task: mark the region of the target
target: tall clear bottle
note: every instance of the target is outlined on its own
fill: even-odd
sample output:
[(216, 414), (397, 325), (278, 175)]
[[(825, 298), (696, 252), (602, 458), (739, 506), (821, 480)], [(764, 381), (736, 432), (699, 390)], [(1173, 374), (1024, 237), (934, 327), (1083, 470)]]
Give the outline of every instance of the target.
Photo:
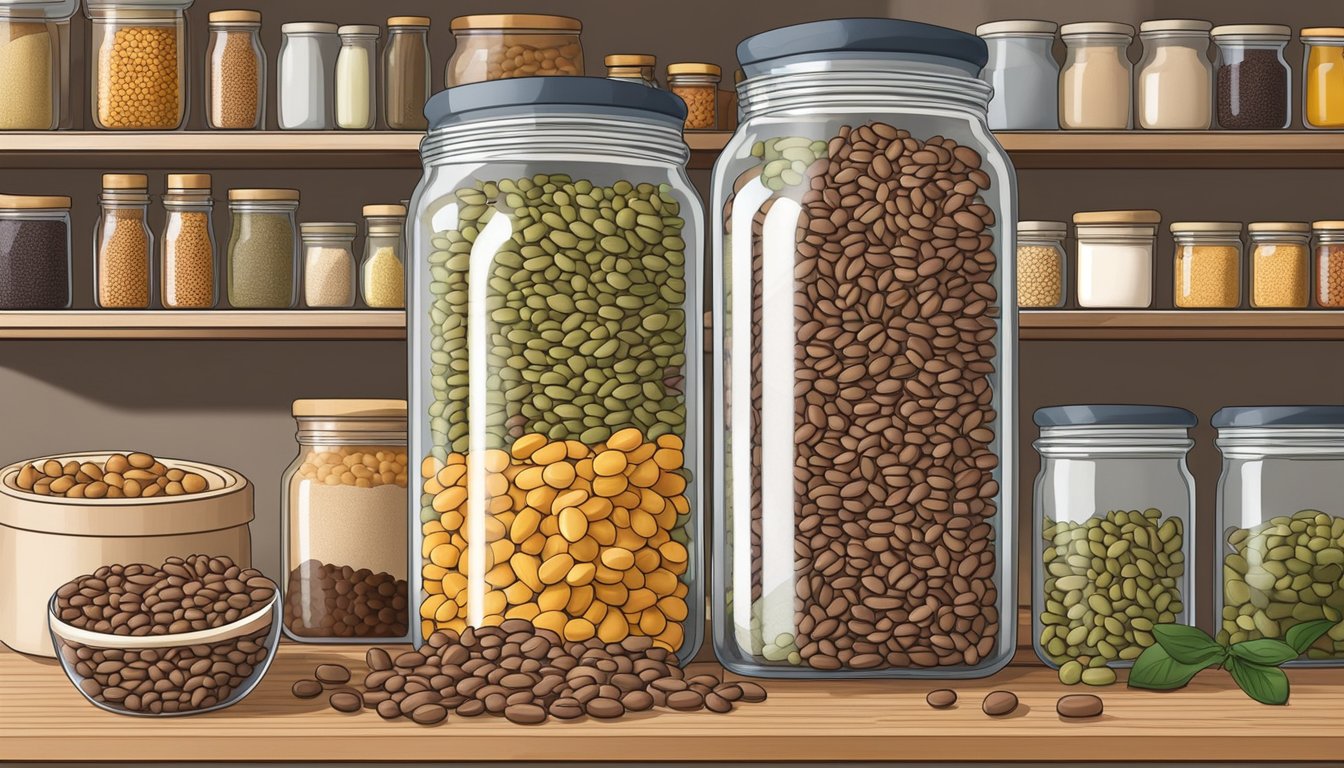
[(218, 297), (218, 271), (217, 248), (213, 225), (213, 201), (211, 195), (211, 176), (207, 174), (169, 174), (168, 189), (163, 201), (166, 214), (166, 223), (161, 241), (160, 280), (162, 306), (166, 309), (207, 309), (215, 307)]
[(148, 224), (147, 213), (150, 200), (147, 188), (147, 176), (143, 174), (105, 174), (102, 179), (101, 214), (95, 231), (95, 303), (99, 308), (130, 309), (145, 309), (150, 306), (152, 237)]
[(336, 127), (349, 130), (372, 130), (377, 124), (377, 43), (379, 32), (378, 26), (366, 25), (348, 25), (340, 27), (341, 48), (336, 61), (335, 84), (335, 105)]

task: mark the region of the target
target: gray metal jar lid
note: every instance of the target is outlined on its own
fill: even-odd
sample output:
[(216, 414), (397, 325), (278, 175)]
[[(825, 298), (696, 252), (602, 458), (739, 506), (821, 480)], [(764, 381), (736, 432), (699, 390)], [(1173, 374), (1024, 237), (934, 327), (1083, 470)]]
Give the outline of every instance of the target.
[(811, 53), (853, 53), (857, 52), (917, 54), (958, 59), (981, 69), (988, 60), (987, 44), (975, 35), (944, 27), (916, 22), (881, 18), (847, 18), (804, 23), (771, 30), (746, 38), (737, 48), (738, 59), (744, 68), (771, 60)]
[(1344, 427), (1344, 405), (1300, 405), (1296, 406), (1245, 406), (1223, 407), (1212, 416), (1211, 424), (1216, 428), (1277, 428)]
[(425, 114), (431, 126), (446, 125), (466, 120), (518, 113), (520, 109), (566, 107), (588, 109), (605, 114), (626, 114), (661, 120), (680, 126), (685, 120), (687, 108), (681, 99), (668, 91), (650, 88), (644, 84), (598, 77), (548, 76), (543, 77), (513, 78), (467, 84), (447, 89), (433, 96), (426, 105)]
[(1151, 405), (1064, 405), (1039, 408), (1034, 415), (1035, 425), (1042, 427), (1092, 426), (1120, 426), (1193, 427), (1199, 422), (1195, 414), (1183, 408)]

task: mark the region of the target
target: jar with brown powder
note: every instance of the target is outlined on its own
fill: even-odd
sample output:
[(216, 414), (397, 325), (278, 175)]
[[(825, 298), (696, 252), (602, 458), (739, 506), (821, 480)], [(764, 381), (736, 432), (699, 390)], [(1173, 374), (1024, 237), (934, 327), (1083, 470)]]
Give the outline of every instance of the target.
[(400, 16), (387, 19), (388, 39), (384, 51), (384, 98), (385, 120), (389, 130), (424, 130), (428, 127), (423, 108), (430, 95), (430, 57), (428, 43), (430, 18), (418, 16)]
[(169, 174), (168, 189), (163, 201), (166, 212), (166, 222), (162, 239), (160, 267), (161, 302), (164, 309), (208, 309), (214, 307), (218, 296), (216, 272), (216, 244), (212, 222), (211, 178), (209, 174)]
[(150, 307), (150, 258), (152, 237), (147, 223), (148, 193), (146, 176), (142, 174), (107, 174), (102, 177), (101, 215), (95, 227), (95, 302), (99, 308), (144, 309)]
[(206, 118), (208, 126), (215, 129), (244, 129), (259, 130), (264, 128), (266, 57), (260, 41), (261, 13), (250, 10), (213, 11), (209, 16), (210, 43), (206, 61)]

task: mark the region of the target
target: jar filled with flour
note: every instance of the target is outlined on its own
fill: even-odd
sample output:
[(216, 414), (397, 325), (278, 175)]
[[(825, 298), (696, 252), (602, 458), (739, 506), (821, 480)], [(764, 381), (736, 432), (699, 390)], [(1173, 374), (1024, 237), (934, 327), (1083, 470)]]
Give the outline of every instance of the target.
[(1059, 125), (1061, 129), (1124, 130), (1132, 127), (1132, 90), (1133, 68), (1126, 52), (1133, 39), (1133, 28), (1126, 24), (1107, 22), (1085, 22), (1063, 25), (1059, 30), (1067, 49), (1066, 60), (1060, 76), (1059, 105)]
[(1161, 218), (1157, 211), (1149, 210), (1079, 212), (1074, 217), (1077, 245), (1077, 301), (1080, 308), (1119, 308), (1140, 309), (1152, 307), (1156, 231)]
[(409, 639), (407, 575), (408, 567), (408, 508), (406, 403), (402, 400), (295, 400), (292, 411), (298, 425), (299, 454), (282, 479), (284, 631), (291, 639), (315, 644)]
[(1145, 49), (1137, 74), (1137, 122), (1141, 128), (1153, 130), (1208, 130), (1212, 123), (1213, 85), (1213, 67), (1208, 55), (1212, 25), (1207, 21), (1177, 19), (1146, 21), (1140, 25), (1140, 38)]

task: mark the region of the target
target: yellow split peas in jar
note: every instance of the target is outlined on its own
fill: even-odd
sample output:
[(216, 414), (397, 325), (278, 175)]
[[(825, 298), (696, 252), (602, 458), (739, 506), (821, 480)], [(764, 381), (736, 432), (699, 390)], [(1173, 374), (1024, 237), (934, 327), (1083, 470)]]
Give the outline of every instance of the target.
[(116, 28), (102, 44), (98, 52), (97, 117), (101, 127), (115, 129), (174, 129), (181, 123), (181, 106), (178, 32), (174, 27), (127, 26)]

